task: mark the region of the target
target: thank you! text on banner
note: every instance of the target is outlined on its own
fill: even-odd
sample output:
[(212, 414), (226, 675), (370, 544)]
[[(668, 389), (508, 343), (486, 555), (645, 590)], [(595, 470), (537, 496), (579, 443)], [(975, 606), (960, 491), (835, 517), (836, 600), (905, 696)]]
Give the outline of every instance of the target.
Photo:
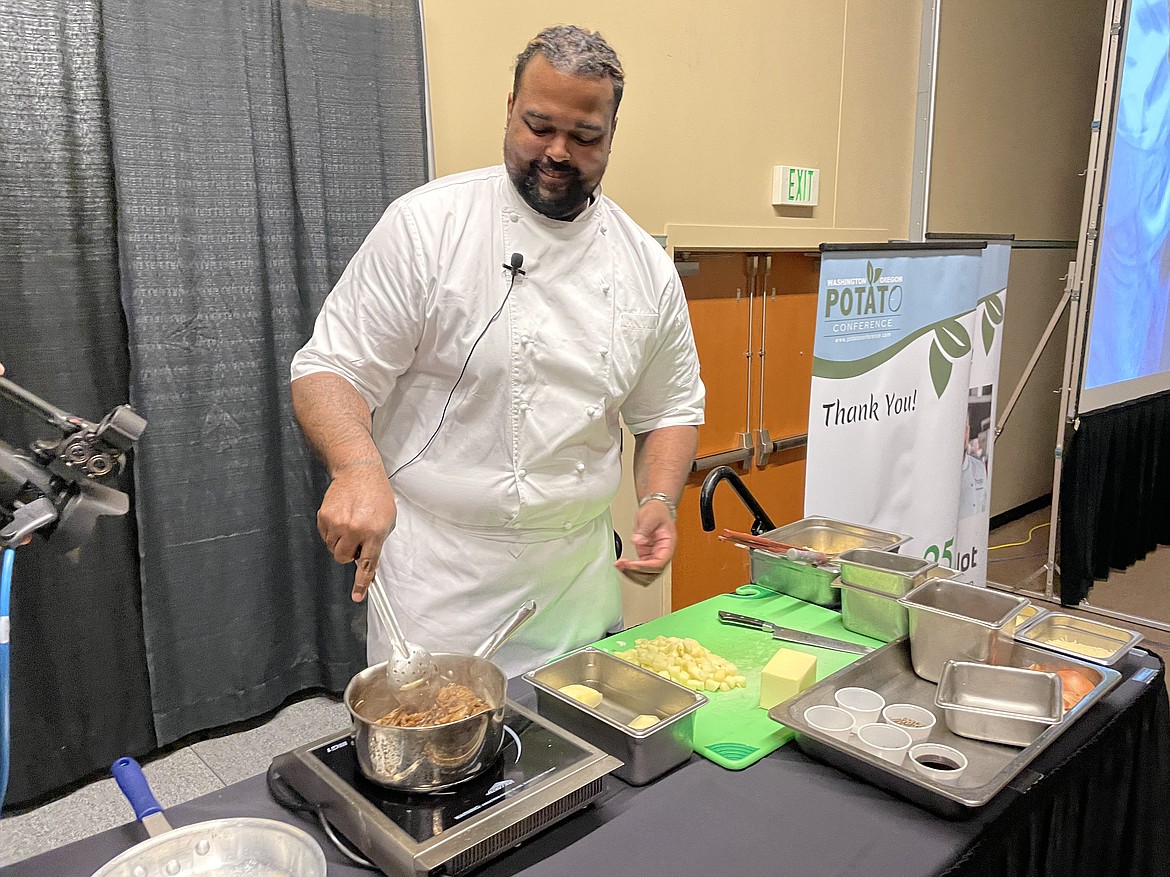
[(941, 250), (908, 243), (905, 248), (827, 249), (822, 256), (810, 409), (804, 512), (908, 535), (912, 540), (900, 551), (957, 568), (955, 543), (961, 472), (967, 453), (966, 418), (982, 245)]

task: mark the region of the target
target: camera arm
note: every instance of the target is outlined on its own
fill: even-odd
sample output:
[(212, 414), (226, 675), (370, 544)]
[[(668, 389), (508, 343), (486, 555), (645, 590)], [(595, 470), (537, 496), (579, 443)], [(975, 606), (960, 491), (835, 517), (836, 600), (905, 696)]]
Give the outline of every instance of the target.
[(147, 422), (128, 405), (117, 406), (98, 424), (59, 409), (6, 378), (0, 377), (0, 398), (7, 398), (61, 432), (61, 438), (34, 441), (27, 453), (0, 439), (0, 546), (18, 545), (34, 531), (47, 539), (50, 535), (66, 554), (86, 541), (99, 516), (126, 514), (130, 500), (124, 493), (99, 483), (99, 479), (119, 473), (125, 464), (125, 455), (145, 429)]

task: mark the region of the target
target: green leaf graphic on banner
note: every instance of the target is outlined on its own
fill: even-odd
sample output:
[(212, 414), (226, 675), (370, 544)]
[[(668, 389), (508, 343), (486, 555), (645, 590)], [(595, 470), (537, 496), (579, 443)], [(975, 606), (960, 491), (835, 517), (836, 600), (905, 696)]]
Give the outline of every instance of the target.
[(880, 280), (883, 270), (883, 269), (879, 267), (875, 268), (871, 262), (867, 260), (867, 273), (868, 285), (872, 287)]
[(990, 317), (994, 325), (998, 325), (1002, 323), (1004, 316), (1004, 307), (998, 296), (998, 293), (994, 293), (983, 300), (987, 313)]
[(981, 323), (983, 344), (985, 353), (990, 354), (995, 336), (995, 326), (988, 311), (984, 311)]
[(945, 390), (952, 372), (952, 366), (950, 361), (939, 347), (936, 341), (932, 341), (929, 358), (929, 366), (932, 382), (939, 399)]
[[(935, 332), (945, 323), (953, 323), (956, 318), (965, 316), (969, 311), (936, 323), (921, 327), (888, 346), (860, 359), (840, 361), (814, 356), (813, 369), (813, 377), (832, 379), (846, 379), (864, 374), (880, 366), (890, 360), (915, 341), (925, 335)], [(967, 352), (970, 348), (969, 337), (964, 329), (963, 336), (967, 341)]]
[(962, 358), (971, 352), (971, 340), (965, 328), (957, 320), (949, 319), (941, 322), (935, 327), (935, 334), (938, 344), (951, 360)]

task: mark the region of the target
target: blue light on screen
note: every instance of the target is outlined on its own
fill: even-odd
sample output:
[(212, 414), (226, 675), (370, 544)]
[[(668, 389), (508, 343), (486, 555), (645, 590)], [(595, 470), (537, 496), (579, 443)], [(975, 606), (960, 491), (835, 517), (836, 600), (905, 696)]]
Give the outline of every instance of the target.
[(1123, 64), (1098, 255), (1084, 387), (1094, 388), (1170, 371), (1170, 326), (1167, 312), (1170, 301), (1170, 25), (1167, 0), (1132, 0)]

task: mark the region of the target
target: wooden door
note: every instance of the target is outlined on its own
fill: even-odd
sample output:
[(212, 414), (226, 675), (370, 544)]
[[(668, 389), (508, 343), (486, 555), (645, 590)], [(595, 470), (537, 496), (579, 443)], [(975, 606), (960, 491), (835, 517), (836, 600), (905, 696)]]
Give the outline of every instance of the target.
[[(707, 394), (705, 421), (699, 432), (698, 459), (721, 458), (743, 473), (749, 452), (740, 453), (738, 461), (733, 460), (751, 430), (749, 403), (753, 344), (751, 339), (753, 302), (745, 269), (746, 253), (708, 253), (690, 257), (698, 266), (698, 273), (682, 277)], [(679, 544), (672, 567), (672, 607), (679, 608), (731, 589), (748, 580), (746, 554), (702, 530), (699, 511), (699, 493), (707, 468), (692, 473), (680, 501), (678, 516)], [(735, 497), (721, 491), (716, 504), (716, 518), (722, 526), (732, 527), (742, 506)]]
[(697, 465), (684, 491), (678, 513), (679, 545), (672, 569), (672, 608), (677, 609), (734, 589), (750, 580), (747, 552), (717, 540), (719, 529), (749, 531), (754, 518), (728, 484), (715, 490), (713, 506), (716, 531), (703, 531), (699, 507), (700, 488), (712, 465), (720, 462), (730, 464), (778, 527), (803, 515), (804, 445), (756, 456), (766, 432), (770, 440), (797, 439), (806, 434), (812, 367), (812, 343), (820, 261), (800, 253), (688, 254), (700, 266), (697, 274), (683, 279), (707, 394), (706, 424), (701, 428)]

